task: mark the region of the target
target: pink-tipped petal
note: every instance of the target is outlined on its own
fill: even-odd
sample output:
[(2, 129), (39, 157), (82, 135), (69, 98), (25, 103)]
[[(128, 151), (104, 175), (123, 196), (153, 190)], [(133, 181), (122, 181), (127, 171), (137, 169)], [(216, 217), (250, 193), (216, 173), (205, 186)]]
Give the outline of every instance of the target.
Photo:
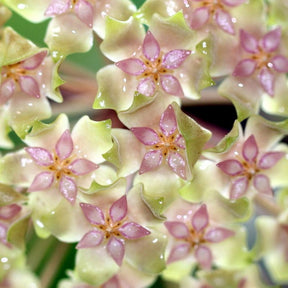
[(126, 223), (119, 228), (119, 231), (125, 238), (130, 239), (138, 239), (148, 235), (152, 233), (151, 232), (142, 226), (137, 223), (133, 222), (129, 222), (127, 223)]
[(243, 165), (237, 160), (232, 159), (228, 159), (218, 163), (216, 166), (220, 168), (224, 173), (230, 176), (233, 176), (238, 175), (242, 173), (244, 169)]
[(273, 97), (274, 93), (275, 79), (273, 74), (267, 68), (263, 68), (260, 72), (259, 75), (259, 79), (262, 87), (265, 91), (266, 92), (272, 97)]
[(38, 174), (37, 174), (33, 180), (33, 181), (29, 188), (28, 187), (28, 192), (32, 192), (44, 190), (50, 188), (54, 180), (54, 176), (53, 173), (49, 172), (42, 172)]
[(4, 224), (0, 223), (0, 242), (1, 242), (5, 245), (7, 245), (8, 244), (7, 239), (7, 233), (8, 229)]
[(2, 83), (0, 87), (0, 105), (4, 104), (5, 103), (11, 98), (14, 93), (15, 89), (15, 84), (14, 80), (10, 79)]
[(235, 235), (235, 232), (231, 230), (225, 228), (219, 227), (215, 228), (213, 228), (208, 231), (205, 235), (204, 238), (209, 242), (217, 243), (222, 241), (226, 239), (227, 238), (231, 237)]
[(53, 16), (62, 14), (66, 12), (69, 8), (70, 4), (70, 0), (52, 0), (50, 4), (47, 8), (44, 14), (46, 16)]
[(84, 214), (84, 215), (89, 222), (94, 225), (101, 225), (105, 224), (105, 218), (103, 213), (101, 209), (94, 205), (86, 203), (80, 203), (80, 206)]
[(202, 204), (197, 210), (194, 214), (191, 220), (192, 225), (194, 229), (198, 232), (203, 230), (208, 226), (209, 222), (209, 217), (207, 209), (207, 206), (204, 204)]
[(268, 152), (263, 155), (260, 159), (258, 165), (259, 168), (262, 169), (269, 169), (273, 167), (279, 160), (283, 158), (286, 154), (285, 152), (276, 151), (274, 152)]
[(94, 27), (93, 26), (94, 18), (94, 11), (93, 7), (90, 2), (89, 2), (85, 0), (78, 0), (74, 7), (74, 9), (75, 13), (80, 20), (90, 28)]
[(27, 59), (23, 61), (21, 65), (24, 69), (31, 70), (35, 69), (39, 66), (40, 66), (43, 61), (47, 55), (47, 51), (42, 51), (38, 53)]
[(160, 47), (158, 42), (150, 31), (147, 31), (146, 35), (143, 42), (142, 51), (144, 55), (148, 60), (153, 61), (154, 61), (159, 57), (160, 53)]
[(176, 261), (183, 259), (188, 256), (191, 249), (191, 247), (189, 243), (185, 243), (178, 245), (174, 247), (173, 248), (171, 251), (167, 261), (168, 265), (169, 264)]
[(269, 195), (272, 196), (273, 194), (272, 188), (271, 187), (269, 178), (266, 175), (262, 174), (257, 174), (253, 179), (253, 184), (257, 191), (263, 194)]
[(140, 59), (136, 58), (129, 58), (124, 60), (123, 60), (116, 63), (115, 64), (117, 67), (126, 73), (136, 76), (140, 75), (146, 70), (146, 66), (145, 65)]
[(176, 144), (179, 148), (184, 149), (186, 149), (186, 146), (184, 137), (182, 135), (178, 134), (175, 139), (174, 144)]
[(74, 160), (69, 166), (70, 171), (75, 175), (84, 175), (89, 173), (97, 169), (99, 166), (91, 161), (87, 159), (83, 158), (79, 158), (79, 159)]
[(126, 195), (125, 195), (121, 197), (121, 198), (114, 202), (110, 208), (109, 213), (112, 220), (115, 223), (122, 220), (126, 217), (128, 209), (127, 204), (127, 200)]
[(184, 97), (184, 94), (181, 85), (176, 77), (172, 75), (167, 75), (167, 74), (165, 75), (161, 75), (160, 77), (160, 81), (162, 89), (168, 94), (180, 97)]
[(166, 109), (162, 114), (160, 120), (160, 127), (163, 133), (167, 136), (171, 135), (176, 131), (177, 127), (177, 122), (174, 110), (171, 104)]
[(121, 266), (124, 257), (125, 251), (125, 247), (122, 241), (112, 236), (109, 240), (107, 246), (107, 250), (110, 255), (119, 266)]
[(247, 191), (249, 182), (247, 178), (248, 177), (242, 177), (237, 179), (232, 183), (232, 184), (230, 192), (230, 199), (233, 200), (237, 199), (245, 195), (246, 191)]
[(186, 162), (182, 155), (176, 152), (170, 152), (168, 158), (168, 164), (169, 166), (172, 170), (175, 173), (180, 177), (183, 179), (186, 179)]
[(288, 73), (288, 59), (285, 57), (281, 55), (277, 55), (270, 60), (273, 65), (273, 67), (277, 72), (282, 73)]
[(121, 286), (117, 276), (113, 276), (108, 282), (104, 282), (106, 283), (102, 285), (102, 288), (121, 288)]
[(39, 147), (28, 147), (24, 150), (30, 155), (37, 165), (42, 166), (49, 166), (53, 164), (54, 163), (53, 156), (49, 151), (43, 148)]
[(195, 257), (200, 265), (202, 269), (210, 269), (212, 265), (212, 255), (211, 250), (207, 247), (203, 245), (201, 245), (196, 248), (194, 254), (195, 252)]
[(36, 98), (40, 98), (41, 97), (38, 83), (37, 82), (33, 77), (29, 76), (20, 76), (19, 78), (19, 82), (21, 89), (23, 92)]
[(279, 47), (281, 39), (281, 28), (277, 28), (273, 30), (272, 30), (265, 34), (263, 38), (261, 43), (263, 47), (266, 52), (272, 52), (276, 50)]
[(150, 76), (139, 81), (137, 88), (137, 91), (145, 96), (150, 97), (154, 95), (155, 94), (156, 86), (154, 81)]
[(151, 150), (153, 151), (149, 151), (145, 154), (143, 159), (139, 170), (139, 174), (142, 174), (155, 169), (159, 167), (162, 161), (162, 154), (160, 150)]
[(220, 28), (221, 29), (225, 32), (229, 34), (234, 35), (235, 33), (234, 26), (232, 21), (231, 16), (229, 13), (222, 9), (217, 9), (217, 10), (215, 13), (215, 19), (217, 24)]
[(223, 0), (221, 1), (224, 5), (232, 7), (238, 6), (244, 3), (246, 0)]
[(7, 220), (11, 219), (15, 216), (21, 211), (22, 207), (16, 204), (9, 204), (11, 205), (1, 206), (0, 209), (0, 219)]
[(241, 60), (236, 66), (234, 70), (232, 75), (236, 77), (246, 77), (251, 76), (254, 72), (256, 68), (257, 64), (256, 61), (255, 61), (251, 59), (243, 59), (245, 60)]
[(74, 179), (71, 178), (66, 176), (62, 176), (62, 177), (59, 184), (59, 189), (61, 193), (64, 197), (67, 200), (72, 204), (74, 204), (76, 200), (77, 192), (77, 186), (74, 180)]
[(243, 157), (246, 161), (252, 163), (250, 162), (255, 162), (259, 152), (257, 143), (255, 138), (254, 135), (250, 135), (244, 143), (242, 149), (242, 153)]
[(162, 64), (165, 68), (170, 69), (176, 69), (182, 65), (182, 64), (185, 60), (191, 53), (191, 51), (189, 50), (180, 49), (176, 49), (170, 51), (164, 55)]
[(67, 128), (67, 131), (66, 129), (58, 140), (55, 147), (56, 148), (56, 152), (60, 159), (61, 160), (63, 160), (69, 157), (71, 154), (73, 150), (74, 146), (73, 141), (70, 134), (70, 132)]
[(134, 127), (130, 129), (135, 136), (136, 136), (139, 141), (145, 145), (149, 146), (154, 145), (160, 142), (160, 139), (158, 135), (153, 129), (146, 127)]
[(203, 7), (195, 9), (193, 12), (192, 11), (190, 26), (191, 28), (197, 30), (202, 28), (208, 21), (210, 16), (209, 9), (206, 7)]
[(171, 235), (178, 239), (184, 239), (189, 236), (189, 230), (186, 225), (182, 222), (174, 221), (166, 221), (164, 224), (167, 229)]
[(258, 42), (256, 38), (254, 36), (247, 32), (243, 30), (240, 30), (240, 43), (243, 49), (249, 53), (251, 53), (253, 54), (258, 52)]
[(103, 233), (99, 231), (95, 230), (91, 230), (84, 235), (77, 245), (76, 248), (77, 249), (89, 248), (98, 246), (103, 240)]

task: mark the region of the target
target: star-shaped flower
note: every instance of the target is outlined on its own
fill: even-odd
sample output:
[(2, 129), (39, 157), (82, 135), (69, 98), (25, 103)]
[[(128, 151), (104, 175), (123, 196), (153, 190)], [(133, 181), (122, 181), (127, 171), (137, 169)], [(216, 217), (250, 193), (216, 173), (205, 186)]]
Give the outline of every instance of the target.
[(117, 264), (121, 266), (125, 253), (125, 240), (131, 240), (138, 239), (150, 234), (150, 231), (137, 223), (126, 219), (128, 209), (126, 196), (124, 195), (112, 204), (108, 212), (105, 211), (98, 207), (98, 206), (86, 203), (79, 203), (87, 220), (93, 225), (94, 229), (86, 233), (77, 245), (76, 249), (89, 248), (94, 247), (102, 244), (107, 245), (107, 251)]
[(181, 66), (187, 57), (191, 54), (191, 50), (179, 49), (172, 50), (166, 53), (163, 53), (158, 42), (150, 31), (148, 31), (144, 39), (142, 46), (142, 54), (139, 58), (133, 57), (117, 62), (116, 65), (118, 67), (126, 73), (135, 76), (139, 79), (136, 90), (140, 93), (146, 96), (153, 96), (158, 88), (160, 88), (168, 94), (180, 97), (184, 97), (183, 91), (178, 79), (173, 75), (173, 71)]
[(91, 161), (85, 158), (78, 158), (74, 151), (74, 145), (69, 130), (65, 130), (57, 142), (55, 148), (52, 152), (44, 148), (38, 147), (27, 147), (25, 150), (32, 158), (35, 163), (43, 169), (43, 171), (36, 175), (28, 190), (29, 192), (45, 190), (50, 188), (54, 182), (59, 186), (59, 190), (66, 199), (72, 204), (76, 201), (77, 185), (74, 179), (79, 176), (88, 174), (98, 168), (98, 165)]
[(281, 42), (281, 29), (282, 28), (278, 27), (266, 33), (262, 38), (258, 39), (251, 34), (243, 30), (240, 31), (240, 42), (241, 46), (245, 53), (244, 59), (239, 62), (234, 69), (233, 76), (240, 77), (249, 77), (253, 75), (253, 74), (257, 74), (258, 77), (263, 90), (271, 96), (275, 95), (274, 94), (275, 86), (275, 78), (278, 73), (288, 73), (288, 58), (278, 52)]

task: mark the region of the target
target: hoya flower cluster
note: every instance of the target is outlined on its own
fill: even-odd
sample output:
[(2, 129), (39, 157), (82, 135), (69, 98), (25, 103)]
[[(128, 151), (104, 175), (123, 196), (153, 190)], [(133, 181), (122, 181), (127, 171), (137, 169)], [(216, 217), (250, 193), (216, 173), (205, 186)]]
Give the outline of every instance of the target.
[[(288, 21), (288, 1), (281, 0), (147, 0), (140, 4), (131, 0), (0, 0), (0, 212), (0, 287), (67, 288), (137, 288), (160, 287), (231, 288), (275, 288), (288, 283), (288, 147), (285, 141), (288, 134)], [(230, 130), (219, 134), (213, 126), (202, 124), (192, 116), (183, 112), (183, 105), (207, 104), (209, 91), (214, 91), (210, 103), (222, 99), (234, 106), (237, 116)], [(36, 27), (41, 22), (47, 23), (43, 47), (37, 46), (9, 23), (12, 16), (18, 15)], [(87, 55), (94, 50), (99, 51), (104, 60), (94, 76), (70, 65), (70, 55)], [(68, 258), (71, 265), (60, 280), (59, 272)], [(215, 117), (222, 117), (218, 112), (215, 105)]]

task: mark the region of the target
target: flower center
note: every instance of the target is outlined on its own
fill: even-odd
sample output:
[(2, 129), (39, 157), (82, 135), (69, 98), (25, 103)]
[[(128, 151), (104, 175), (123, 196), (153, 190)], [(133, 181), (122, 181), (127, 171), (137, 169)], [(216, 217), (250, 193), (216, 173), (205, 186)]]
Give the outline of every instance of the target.
[(238, 159), (238, 160), (242, 165), (244, 169), (240, 175), (236, 175), (239, 176), (244, 176), (249, 180), (251, 180), (260, 170), (257, 166), (256, 160), (252, 162), (248, 162), (242, 159)]
[(212, 15), (214, 14), (216, 10), (221, 9), (221, 10), (225, 10), (225, 8), (223, 4), (222, 5), (221, 0), (206, 0), (202, 1), (193, 1), (193, 9), (201, 8), (204, 7), (208, 9), (209, 9), (209, 14)]
[(69, 168), (69, 166), (72, 161), (71, 157), (63, 160), (59, 160), (61, 159), (54, 153), (54, 163), (48, 167), (49, 170), (55, 173), (55, 176), (56, 180), (60, 180), (61, 179), (63, 175), (71, 176), (72, 174), (75, 176)]
[(105, 220), (105, 224), (99, 225), (94, 225), (98, 228), (104, 232), (105, 238), (105, 239), (109, 239), (112, 236), (121, 237), (122, 235), (120, 231), (118, 230), (122, 225), (125, 218), (123, 220), (113, 223), (113, 222), (110, 216), (109, 217), (107, 212), (106, 215)]
[(266, 52), (260, 47), (258, 47), (258, 52), (253, 54), (251, 57), (252, 60), (256, 61), (257, 64), (256, 69), (260, 70), (264, 67), (271, 68), (273, 64), (270, 61), (272, 54), (273, 53)]
[(2, 83), (5, 81), (3, 80), (12, 79), (17, 83), (19, 81), (19, 77), (20, 77), (26, 74), (27, 71), (21, 67), (21, 63), (14, 63), (16, 64), (12, 64), (2, 67), (2, 73), (1, 71), (2, 79)]

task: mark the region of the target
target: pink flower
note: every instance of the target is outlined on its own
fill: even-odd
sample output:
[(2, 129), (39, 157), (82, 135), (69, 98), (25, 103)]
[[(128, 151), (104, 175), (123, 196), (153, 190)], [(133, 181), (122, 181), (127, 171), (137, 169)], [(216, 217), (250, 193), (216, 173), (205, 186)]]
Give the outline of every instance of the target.
[(29, 192), (45, 190), (51, 187), (55, 181), (59, 186), (59, 190), (66, 199), (72, 204), (75, 202), (77, 193), (77, 185), (75, 179), (76, 177), (87, 174), (98, 168), (98, 165), (85, 158), (79, 158), (73, 153), (74, 145), (69, 130), (65, 130), (57, 142), (52, 153), (47, 149), (39, 147), (29, 147), (24, 150), (31, 156), (34, 162), (44, 170), (36, 175), (28, 190)]
[(38, 80), (35, 79), (37, 71), (36, 70), (42, 63), (47, 54), (47, 51), (42, 51), (24, 60), (17, 63), (7, 65), (2, 67), (1, 74), (0, 99), (0, 104), (4, 104), (11, 98), (18, 88), (25, 93), (32, 96), (36, 98), (41, 98)]
[(275, 73), (288, 73), (288, 59), (284, 56), (278, 53), (277, 51), (280, 45), (281, 39), (281, 28), (277, 28), (268, 32), (261, 38), (259, 40), (255, 37), (247, 32), (243, 30), (240, 31), (240, 43), (245, 52), (248, 54), (247, 57), (240, 61), (236, 66), (233, 73), (233, 76), (240, 77), (248, 77), (256, 73), (257, 73), (260, 83), (265, 92), (267, 92), (270, 96), (274, 96), (275, 84)]
[(144, 173), (155, 169), (161, 165), (163, 159), (167, 159), (166, 160), (169, 166), (177, 175), (184, 179), (186, 178), (186, 163), (185, 159), (183, 155), (185, 151), (185, 141), (183, 137), (179, 132), (177, 126), (177, 122), (175, 114), (173, 108), (170, 104), (167, 109), (162, 113), (160, 121), (159, 130), (155, 130), (148, 127), (132, 127), (131, 130), (141, 143), (142, 142), (146, 146), (148, 150), (145, 154), (140, 167), (139, 174), (143, 174)]
[(230, 199), (236, 199), (242, 197), (247, 191), (251, 181), (258, 192), (270, 195), (272, 194), (272, 190), (269, 178), (264, 174), (260, 171), (271, 169), (281, 158), (283, 158), (286, 153), (278, 151), (271, 152), (267, 152), (263, 154), (259, 158), (259, 150), (254, 135), (250, 135), (244, 143), (242, 147), (242, 155), (237, 154), (239, 153), (234, 153), (235, 157), (230, 159), (225, 160), (218, 163), (217, 165), (225, 174), (229, 175), (232, 179), (232, 185), (230, 191)]
[(88, 26), (90, 28), (94, 27), (93, 26), (93, 22), (94, 14), (93, 8), (95, 4), (94, 0), (61, 0), (52, 0), (50, 4), (46, 10), (45, 13), (46, 16), (51, 16), (60, 15), (71, 11), (74, 12), (78, 19)]
[(159, 44), (150, 31), (148, 31), (144, 39), (142, 46), (142, 51), (143, 55), (138, 58), (133, 57), (117, 62), (116, 66), (126, 73), (135, 76), (139, 79), (137, 91), (142, 94), (149, 97), (154, 95), (159, 86), (168, 94), (180, 97), (184, 96), (182, 88), (177, 78), (173, 75), (173, 71), (181, 66), (187, 57), (191, 54), (191, 50), (178, 49), (172, 50), (164, 54), (161, 50)]
[(117, 264), (121, 266), (125, 253), (125, 240), (131, 240), (138, 239), (150, 234), (148, 230), (139, 224), (135, 222), (127, 220), (127, 215), (128, 209), (126, 196), (124, 195), (112, 204), (108, 212), (94, 205), (86, 203), (79, 203), (87, 220), (93, 225), (94, 229), (93, 229), (85, 234), (76, 247), (78, 249), (95, 247), (105, 243), (108, 254), (112, 257)]
[[(235, 31), (232, 18), (229, 12), (229, 9), (240, 5), (246, 1), (244, 0), (216, 0), (218, 1), (210, 0), (192, 0), (193, 12), (189, 16), (190, 24), (191, 28), (196, 30), (200, 29), (206, 25), (209, 21), (214, 20), (219, 28), (225, 32), (231, 34), (235, 34)], [(189, 6), (188, 2), (185, 6)]]
[(226, 239), (226, 238), (234, 236), (234, 231), (221, 227), (209, 227), (209, 217), (206, 205), (202, 204), (192, 215), (190, 220), (186, 216), (187, 222), (179, 221), (166, 221), (164, 224), (169, 232), (180, 244), (176, 244), (172, 249), (168, 258), (167, 262), (169, 263), (180, 260), (184, 258), (190, 254), (192, 250), (197, 261), (203, 269), (210, 269), (212, 264), (212, 252), (207, 244), (214, 243), (218, 243)]

